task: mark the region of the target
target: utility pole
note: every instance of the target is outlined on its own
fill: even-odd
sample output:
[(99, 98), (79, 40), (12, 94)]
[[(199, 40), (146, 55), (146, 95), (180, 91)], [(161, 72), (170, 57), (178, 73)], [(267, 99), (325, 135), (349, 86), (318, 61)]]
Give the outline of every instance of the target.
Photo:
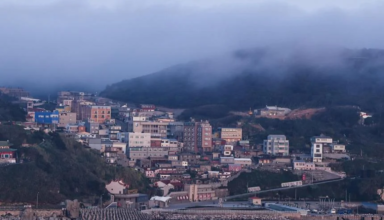
[(346, 194), (345, 201), (347, 204), (348, 200), (348, 195), (347, 190), (346, 188)]
[(295, 187), (295, 201), (297, 201), (297, 189)]
[(36, 209), (38, 209), (38, 200), (39, 192), (37, 192), (37, 196), (36, 205)]

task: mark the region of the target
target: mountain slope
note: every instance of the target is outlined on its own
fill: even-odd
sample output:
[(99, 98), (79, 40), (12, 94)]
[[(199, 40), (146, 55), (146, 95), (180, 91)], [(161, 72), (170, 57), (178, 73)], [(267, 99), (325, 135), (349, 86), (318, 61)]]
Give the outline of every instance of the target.
[(323, 51), (312, 53), (299, 51), (291, 52), (287, 55), (266, 49), (256, 49), (258, 50), (239, 51), (223, 59), (201, 61), (175, 66), (156, 73), (120, 82), (107, 87), (100, 95), (106, 97), (123, 101), (138, 103), (151, 103), (169, 107), (188, 108), (214, 104), (225, 105), (232, 109), (242, 110), (262, 107), (266, 105), (275, 105), (291, 107), (312, 106), (319, 107), (337, 105), (357, 105), (366, 107), (371, 110), (375, 108), (374, 103), (383, 103), (384, 99), (381, 95), (384, 91), (383, 82), (384, 62), (384, 51), (367, 49), (361, 50), (337, 50), (327, 53)]
[[(146, 192), (148, 184), (147, 179), (140, 173), (130, 168), (116, 167), (110, 166), (105, 163), (98, 152), (84, 148), (83, 146), (72, 139), (66, 138), (56, 133), (51, 133), (47, 135), (42, 132), (26, 133), (22, 127), (10, 125), (0, 125), (0, 136), (1, 140), (8, 140), (15, 145), (11, 147), (17, 149), (18, 158), (24, 163), (5, 166), (0, 166), (0, 192), (0, 203), (34, 203), (36, 200), (36, 195), (39, 191), (39, 202), (42, 204), (57, 204), (66, 199), (78, 199), (92, 203), (103, 194), (106, 195), (105, 190), (105, 184), (114, 179), (122, 179), (134, 189), (138, 189), (142, 192)], [(19, 147), (23, 140), (34, 145), (33, 147)]]
[(17, 105), (11, 103), (12, 99), (12, 98), (8, 96), (3, 94), (0, 91), (0, 121), (10, 121), (8, 120), (15, 121), (25, 121), (25, 112)]

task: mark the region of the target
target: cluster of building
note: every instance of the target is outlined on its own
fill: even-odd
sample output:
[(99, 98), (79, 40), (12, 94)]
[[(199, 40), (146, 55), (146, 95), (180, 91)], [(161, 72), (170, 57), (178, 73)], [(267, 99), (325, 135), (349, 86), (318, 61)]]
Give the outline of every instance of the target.
[[(269, 135), (260, 145), (252, 146), (248, 140), (243, 140), (242, 128), (236, 127), (213, 128), (208, 121), (199, 121), (193, 120), (186, 122), (175, 120), (173, 112), (159, 111), (155, 105), (145, 104), (137, 106), (117, 103), (90, 93), (62, 91), (58, 93), (55, 110), (49, 111), (36, 104), (39, 100), (29, 98), (22, 98), (26, 102), (27, 120), (25, 124), (26, 129), (42, 129), (48, 131), (57, 131), (73, 137), (85, 147), (99, 152), (101, 157), (110, 165), (132, 167), (142, 172), (151, 182), (161, 200), (166, 200), (165, 205), (170, 202), (201, 201), (222, 198), (228, 195), (227, 183), (242, 172), (256, 167), (260, 164), (289, 163), (295, 170), (309, 170), (316, 169), (316, 163), (322, 163), (327, 153), (338, 152), (345, 153), (345, 146), (333, 141), (332, 138), (321, 135), (311, 138), (311, 154), (298, 160), (296, 156), (290, 154), (289, 143), (285, 135)], [(111, 195), (112, 202), (118, 203), (132, 203), (141, 206), (148, 200), (147, 196), (131, 190), (128, 186), (120, 181), (109, 183), (107, 188)], [(15, 160), (15, 153), (10, 144), (0, 141), (0, 159)], [(289, 109), (268, 106), (257, 113), (261, 115), (284, 115), (288, 113)]]

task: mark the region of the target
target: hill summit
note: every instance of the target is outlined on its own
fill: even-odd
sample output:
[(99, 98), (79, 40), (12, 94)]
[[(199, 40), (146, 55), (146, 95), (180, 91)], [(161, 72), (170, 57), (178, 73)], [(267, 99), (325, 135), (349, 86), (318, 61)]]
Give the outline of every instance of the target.
[(350, 50), (346, 49), (309, 51), (301, 50), (286, 52), (277, 51), (272, 49), (257, 49), (253, 50), (241, 50), (224, 57), (179, 65), (148, 75), (122, 81), (107, 87), (100, 95), (118, 100), (136, 103), (151, 103), (169, 107), (188, 108), (212, 104), (224, 105), (234, 109), (242, 110), (270, 105), (276, 105), (294, 108), (305, 105), (311, 107), (321, 107), (333, 105), (364, 105), (371, 106), (372, 102), (383, 102), (383, 97), (378, 94), (383, 94), (384, 51), (373, 49)]

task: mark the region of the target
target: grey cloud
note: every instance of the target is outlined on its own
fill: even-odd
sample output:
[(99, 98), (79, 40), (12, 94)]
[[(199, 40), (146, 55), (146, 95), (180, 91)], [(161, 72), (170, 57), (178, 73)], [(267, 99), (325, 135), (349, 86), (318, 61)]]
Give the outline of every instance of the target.
[[(113, 3), (70, 0), (62, 1), (58, 0), (51, 4), (31, 4), (9, 1), (0, 5), (0, 84), (29, 83), (34, 86), (54, 88), (77, 84), (93, 90), (101, 90), (107, 84), (157, 71), (166, 67), (199, 59), (218, 56), (242, 48), (289, 45), (288, 47), (301, 48), (310, 45), (324, 45), (355, 48), (368, 47), (382, 48), (384, 33), (381, 28), (384, 18), (381, 14), (384, 8), (383, 4), (372, 1), (365, 5), (363, 0), (351, 7), (343, 7), (343, 3), (347, 4), (351, 1), (341, 1), (333, 6), (329, 0), (325, 5), (310, 6), (307, 1), (297, 0), (290, 4), (279, 1), (241, 1), (237, 4), (233, 1), (198, 1), (156, 1), (111, 1)], [(223, 65), (220, 70), (227, 67)]]

